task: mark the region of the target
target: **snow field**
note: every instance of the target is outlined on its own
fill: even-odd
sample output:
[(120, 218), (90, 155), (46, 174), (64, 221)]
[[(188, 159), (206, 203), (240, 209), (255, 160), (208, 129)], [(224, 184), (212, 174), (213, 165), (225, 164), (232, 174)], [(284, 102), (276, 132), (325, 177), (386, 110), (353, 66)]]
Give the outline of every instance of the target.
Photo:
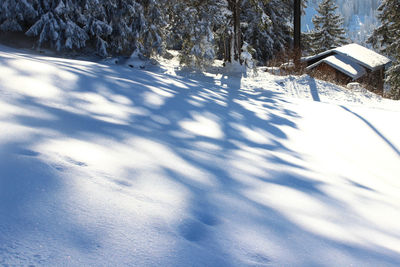
[(161, 66), (143, 70), (133, 69), (118, 65), (44, 57), (0, 46), (0, 265), (66, 266), (397, 266), (400, 262), (400, 179), (400, 126), (396, 123), (400, 111), (399, 102), (382, 99), (366, 91), (355, 92), (304, 76), (274, 76), (261, 71), (257, 77), (242, 78), (228, 73), (192, 73), (173, 67), (175, 63), (165, 61)]

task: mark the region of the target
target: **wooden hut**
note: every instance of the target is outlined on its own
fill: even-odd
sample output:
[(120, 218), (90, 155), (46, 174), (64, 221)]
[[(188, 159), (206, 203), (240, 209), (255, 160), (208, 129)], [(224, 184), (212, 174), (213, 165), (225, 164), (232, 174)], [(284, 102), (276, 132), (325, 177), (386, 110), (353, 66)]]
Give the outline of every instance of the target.
[(384, 79), (385, 67), (392, 62), (388, 58), (358, 44), (350, 44), (344, 46), (329, 50), (313, 56), (302, 58), (302, 60), (307, 66), (306, 70), (314, 77), (329, 81), (333, 81), (342, 85), (346, 85), (351, 82), (358, 82), (364, 85), (369, 90), (382, 95), (384, 86)]

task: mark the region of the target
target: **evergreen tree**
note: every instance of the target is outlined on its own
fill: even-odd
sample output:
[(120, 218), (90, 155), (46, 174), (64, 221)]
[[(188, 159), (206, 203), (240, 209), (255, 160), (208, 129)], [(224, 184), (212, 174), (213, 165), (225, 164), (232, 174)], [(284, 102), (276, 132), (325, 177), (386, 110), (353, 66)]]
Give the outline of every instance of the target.
[(311, 48), (315, 54), (346, 44), (347, 42), (345, 35), (345, 31), (343, 27), (343, 17), (337, 13), (337, 7), (333, 0), (323, 0), (319, 5), (317, 10), (318, 14), (317, 16), (316, 14), (312, 20), (314, 25), (314, 29), (310, 35), (311, 43)]
[(104, 57), (108, 55), (108, 39), (111, 34), (113, 30), (112, 26), (110, 25), (107, 13), (106, 8), (99, 0), (86, 0), (82, 1), (80, 14), (79, 21), (84, 27), (85, 32), (89, 35), (90, 40), (89, 41), (90, 45), (94, 48), (97, 54)]
[(181, 63), (185, 65), (200, 67), (211, 64), (221, 51), (218, 51), (218, 40), (222, 40), (227, 32), (229, 20), (228, 17), (230, 13), (227, 9), (227, 1), (223, 0), (197, 0), (193, 1), (179, 1), (173, 8), (173, 36), (178, 38), (174, 41), (179, 43), (181, 50)]
[(76, 23), (77, 7), (73, 1), (69, 0), (50, 0), (48, 1), (42, 1), (40, 5), (38, 5), (39, 13), (40, 17), (29, 29), (26, 33), (29, 36), (39, 36), (38, 45), (39, 47), (46, 43), (47, 43), (58, 51), (65, 49), (71, 49), (75, 48), (79, 49), (85, 46), (86, 42), (89, 38), (85, 31)]
[(378, 9), (379, 13), (378, 17), (381, 22), (381, 26), (375, 29), (368, 41), (378, 48), (384, 53), (393, 59), (393, 63), (387, 72), (386, 80), (390, 86), (389, 97), (400, 100), (400, 37), (400, 0), (383, 0), (379, 8)]
[(143, 7), (134, 0), (109, 0), (104, 2), (107, 20), (112, 30), (111, 34), (107, 36), (108, 52), (112, 55), (124, 55), (128, 56), (138, 47), (139, 31), (142, 24), (143, 16)]
[(156, 55), (161, 55), (165, 52), (166, 34), (167, 27), (169, 23), (168, 10), (168, 6), (174, 3), (174, 1), (162, 0), (144, 0), (142, 4), (144, 11), (141, 21), (137, 21), (137, 25), (140, 25), (140, 40), (139, 38), (141, 52), (144, 56), (149, 57)]
[(20, 31), (24, 31), (29, 24), (33, 22), (36, 17), (38, 16), (38, 12), (35, 10), (34, 5), (37, 1), (31, 1), (23, 0), (19, 1), (13, 0), (2, 0), (0, 3), (0, 31), (11, 31), (15, 32)]
[(291, 34), (292, 0), (127, 0), (0, 0), (0, 31), (21, 31), (34, 38), (37, 47), (46, 46), (60, 51), (69, 50), (93, 52), (103, 57), (118, 55), (130, 55), (134, 50), (147, 57), (162, 54), (166, 47), (181, 49), (181, 63), (199, 67), (212, 63), (216, 57), (228, 62), (234, 60), (243, 63), (242, 50), (246, 52), (246, 60), (251, 57), (260, 62), (264, 62), (278, 52), (289, 46), (292, 39)]
[(255, 51), (254, 57), (259, 61), (264, 63), (276, 54), (289, 46), (292, 40), (291, 25), (291, 19), (293, 15), (293, 3), (289, 0), (281, 0), (259, 1), (245, 0), (242, 17), (243, 24), (243, 38)]

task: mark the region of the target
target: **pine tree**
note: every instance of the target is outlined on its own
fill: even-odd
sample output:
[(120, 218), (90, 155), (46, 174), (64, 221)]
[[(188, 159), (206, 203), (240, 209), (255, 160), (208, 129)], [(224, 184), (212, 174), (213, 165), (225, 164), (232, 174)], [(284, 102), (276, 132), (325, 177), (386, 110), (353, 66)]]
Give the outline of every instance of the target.
[(86, 0), (81, 2), (81, 9), (79, 19), (79, 23), (85, 26), (83, 27), (85, 31), (89, 36), (89, 42), (91, 46), (93, 46), (96, 52), (99, 56), (106, 57), (108, 54), (108, 39), (111, 34), (113, 29), (109, 22), (107, 15), (106, 9), (103, 3), (98, 0)]
[(79, 49), (84, 47), (89, 37), (82, 27), (76, 23), (77, 8), (76, 3), (70, 0), (51, 0), (47, 1), (42, 1), (41, 5), (37, 5), (40, 11), (39, 18), (29, 29), (26, 33), (29, 36), (39, 36), (38, 45), (40, 48), (43, 44), (47, 44), (58, 51), (65, 49), (71, 49), (75, 48)]
[(255, 49), (255, 53), (254, 57), (259, 61), (264, 63), (276, 54), (289, 46), (292, 40), (291, 26), (290, 22), (293, 14), (293, 6), (292, 1), (288, 0), (252, 1), (245, 0), (244, 3), (242, 18), (243, 24), (243, 40), (248, 43)]
[(387, 72), (386, 80), (390, 86), (389, 97), (400, 100), (400, 26), (400, 0), (383, 0), (379, 8), (378, 9), (379, 13), (378, 17), (382, 24), (376, 29), (374, 31), (368, 42), (372, 43), (374, 46), (390, 57), (394, 59), (392, 65)]
[(112, 33), (108, 36), (109, 52), (113, 55), (124, 55), (128, 56), (137, 48), (138, 34), (143, 14), (143, 7), (134, 0), (110, 0), (105, 2), (107, 13), (107, 18), (112, 29)]
[(343, 27), (343, 17), (337, 13), (337, 7), (333, 0), (323, 0), (319, 5), (318, 10), (317, 8), (318, 15), (315, 15), (312, 20), (314, 25), (314, 29), (310, 36), (311, 42), (311, 47), (314, 53), (318, 53), (346, 44), (347, 42), (345, 35), (345, 31)]
[(0, 3), (0, 31), (12, 31), (16, 32), (25, 30), (26, 27), (38, 16), (38, 12), (35, 10), (34, 5), (36, 1), (32, 1), (22, 0), (18, 1), (14, 0), (2, 0)]
[(199, 67), (212, 63), (216, 58), (226, 61), (237, 61), (243, 63), (241, 55), (243, 48), (247, 51), (246, 58), (250, 56), (260, 62), (264, 62), (278, 52), (289, 46), (291, 39), (292, 0), (17, 0), (0, 0), (0, 31), (21, 31), (34, 38), (37, 47), (45, 46), (61, 51), (69, 50), (91, 52), (103, 57), (121, 55), (130, 55), (134, 50), (147, 57), (162, 54), (166, 47), (182, 50), (182, 63)]
[(177, 37), (178, 45), (181, 49), (181, 63), (188, 66), (201, 68), (202, 67), (211, 64), (221, 51), (219, 51), (218, 43), (225, 35), (227, 31), (228, 17), (230, 13), (227, 9), (227, 2), (224, 0), (197, 0), (193, 1), (179, 1), (173, 8), (173, 36)]
[[(182, 63), (189, 65), (196, 65), (209, 64), (214, 58), (223, 59), (226, 63), (233, 60), (243, 62), (240, 56), (244, 42), (248, 44), (253, 58), (259, 62), (265, 62), (279, 52), (290, 46), (292, 39), (291, 23), (293, 14), (293, 5), (292, 0), (245, 0), (237, 1), (233, 0), (203, 1), (187, 1), (177, 1), (172, 10), (173, 18), (171, 22), (172, 33), (168, 39), (168, 47), (182, 50)], [(303, 4), (308, 2), (304, 0)]]
[(144, 0), (142, 4), (144, 13), (141, 21), (142, 23), (140, 29), (140, 51), (144, 56), (149, 57), (156, 55), (160, 55), (164, 54), (165, 50), (166, 42), (166, 30), (169, 23), (168, 10), (168, 6), (172, 4), (175, 1), (161, 0)]

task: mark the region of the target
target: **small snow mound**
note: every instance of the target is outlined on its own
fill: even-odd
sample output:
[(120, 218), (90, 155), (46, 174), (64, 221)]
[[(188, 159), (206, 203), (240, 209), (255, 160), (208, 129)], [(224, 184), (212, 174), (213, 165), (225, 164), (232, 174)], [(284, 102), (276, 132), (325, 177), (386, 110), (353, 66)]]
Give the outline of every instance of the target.
[(253, 77), (257, 76), (257, 69), (255, 68), (249, 68), (246, 63), (240, 64), (240, 62), (236, 61), (234, 61), (230, 63), (225, 63), (224, 73), (228, 74), (228, 73), (233, 76), (242, 77)]
[(107, 58), (102, 60), (101, 63), (108, 65), (120, 65), (135, 69), (144, 69), (148, 67), (150, 65), (156, 65), (157, 61), (153, 59), (148, 59), (144, 58), (137, 50), (129, 57), (123, 56), (117, 57), (113, 57)]
[(294, 64), (293, 60), (289, 60), (291, 61), (281, 64), (280, 68), (286, 70), (292, 69), (295, 68), (295, 64)]
[(131, 68), (135, 68), (144, 69), (146, 66), (146, 61), (136, 48), (136, 50), (132, 53), (132, 55), (122, 64)]
[(108, 65), (115, 65), (119, 64), (119, 59), (115, 57), (109, 57), (111, 58), (107, 58), (102, 60), (101, 61), (100, 63)]
[(241, 74), (246, 73), (247, 70), (245, 65), (240, 64), (240, 62), (236, 61), (232, 61), (234, 62), (226, 63), (225, 67), (225, 71), (232, 74)]
[(353, 83), (348, 83), (347, 86), (348, 89), (353, 89), (351, 90), (358, 89), (362, 86), (357, 82), (351, 82)]

